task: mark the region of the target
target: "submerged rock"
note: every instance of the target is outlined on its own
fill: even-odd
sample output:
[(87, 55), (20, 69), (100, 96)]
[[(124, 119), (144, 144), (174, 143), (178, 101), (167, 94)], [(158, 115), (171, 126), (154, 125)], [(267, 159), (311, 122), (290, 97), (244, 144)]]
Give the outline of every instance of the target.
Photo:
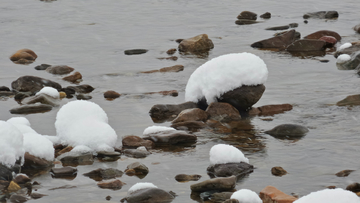
[(182, 52), (196, 54), (200, 54), (205, 52), (205, 53), (209, 51), (214, 48), (214, 44), (213, 44), (212, 40), (209, 39), (207, 34), (202, 34), (191, 38), (185, 39), (181, 41), (178, 47), (179, 51)]
[(11, 91), (10, 88), (9, 88), (5, 86), (0, 86), (0, 91), (9, 92)]
[(82, 93), (84, 94), (92, 92), (95, 88), (94, 89), (91, 85), (83, 84), (84, 85), (73, 86), (69, 86), (65, 88), (63, 88), (63, 91), (67, 93), (68, 94), (66, 90), (67, 89), (69, 89), (76, 92), (77, 93)]
[(232, 177), (225, 177), (215, 178), (198, 183), (191, 185), (190, 187), (193, 192), (202, 192), (214, 190), (221, 191), (229, 191), (234, 189), (236, 185), (236, 180), (237, 180), (235, 176), (230, 176)]
[(147, 175), (149, 172), (149, 170), (147, 166), (139, 162), (135, 162), (127, 166), (126, 170), (125, 171), (126, 174), (129, 174), (129, 171), (131, 171), (132, 175)]
[(180, 114), (171, 122), (174, 123), (190, 121), (206, 121), (208, 118), (208, 114), (204, 111), (198, 108), (193, 108), (191, 109), (186, 109), (180, 112)]
[(344, 99), (336, 103), (338, 104), (335, 105), (340, 106), (351, 106), (360, 105), (360, 95), (352, 95), (348, 96)]
[(286, 49), (287, 51), (292, 52), (302, 52), (319, 51), (324, 51), (325, 49), (326, 42), (322, 40), (308, 39), (301, 39), (303, 40), (298, 40), (289, 45)]
[(67, 76), (63, 78), (62, 79), (69, 82), (74, 83), (79, 83), (82, 78), (82, 76), (80, 72), (75, 72), (74, 74)]
[(63, 154), (58, 157), (64, 166), (70, 166), (87, 165), (92, 165), (94, 161), (92, 153), (75, 153), (70, 152)]
[(179, 174), (175, 176), (175, 180), (179, 182), (197, 181), (198, 180), (201, 178), (201, 175), (193, 174), (195, 175)]
[(186, 122), (181, 122), (173, 123), (170, 127), (174, 128), (178, 130), (189, 131), (198, 131), (198, 130), (206, 127), (207, 126), (206, 123), (205, 123), (201, 121), (184, 121)]
[(175, 197), (171, 194), (170, 193), (158, 188), (144, 188), (146, 189), (141, 189), (134, 192), (133, 192), (123, 199), (122, 198), (121, 202), (134, 203), (170, 203)]
[(42, 64), (35, 67), (36, 70), (45, 70), (52, 65), (46, 64)]
[(313, 39), (317, 40), (321, 38), (322, 37), (327, 36), (331, 36), (335, 38), (336, 38), (337, 41), (340, 41), (341, 40), (341, 36), (336, 32), (328, 30), (321, 30), (316, 32), (315, 32), (308, 35), (303, 38), (308, 39)]
[(150, 140), (154, 142), (156, 146), (170, 145), (187, 144), (191, 144), (196, 143), (197, 139), (197, 137), (195, 135), (189, 134), (183, 131), (173, 130), (175, 131), (162, 131), (155, 133), (148, 134), (143, 137), (143, 139), (148, 140)]
[(153, 148), (154, 147), (154, 143), (150, 140), (145, 140), (139, 137), (134, 135), (130, 135), (123, 138), (122, 141), (123, 147), (137, 148), (138, 147), (143, 146), (149, 149)]
[(143, 54), (148, 52), (148, 50), (144, 49), (132, 49), (130, 50), (126, 50), (124, 51), (125, 55), (136, 55)]
[(26, 105), (22, 105), (22, 106), (11, 109), (10, 108), (10, 113), (13, 114), (27, 114), (42, 113), (47, 112), (51, 110), (52, 110), (53, 106), (46, 104), (30, 104)]
[(254, 48), (273, 49), (284, 50), (289, 45), (294, 42), (295, 38), (295, 30), (291, 30), (289, 31), (284, 33), (284, 34), (267, 39), (256, 42), (250, 45)]
[(52, 74), (58, 75), (62, 75), (71, 73), (74, 69), (74, 68), (64, 65), (59, 65), (57, 66), (51, 66), (46, 69), (46, 71)]
[(298, 199), (294, 197), (286, 194), (276, 188), (272, 186), (266, 186), (260, 193), (260, 197), (264, 203), (272, 202), (276, 202), (281, 203), (279, 202), (288, 203), (286, 202), (291, 203)]
[(73, 179), (77, 176), (77, 169), (72, 167), (66, 166), (68, 167), (56, 168), (52, 168), (50, 171), (51, 176), (54, 178), (58, 178)]
[(123, 150), (124, 155), (128, 157), (139, 158), (144, 158), (151, 154), (150, 152), (146, 150), (146, 148), (144, 149), (127, 149)]
[(169, 120), (173, 120), (180, 112), (186, 109), (197, 108), (197, 104), (193, 102), (184, 102), (186, 103), (178, 104), (159, 104), (155, 105), (150, 109), (149, 113), (152, 119), (155, 123), (162, 122)]
[(305, 19), (313, 18), (328, 19), (338, 18), (339, 16), (338, 12), (336, 11), (319, 11), (317, 12), (313, 12), (304, 14), (303, 17)]
[(177, 49), (173, 48), (174, 49), (169, 49), (166, 53), (169, 55), (174, 55), (172, 54), (176, 53)]
[(210, 119), (216, 120), (222, 122), (226, 122), (234, 120), (240, 120), (241, 118), (239, 111), (234, 107), (230, 104), (228, 103), (218, 102), (214, 102), (216, 103), (212, 103), (207, 107), (206, 111), (209, 116), (209, 120)]
[(287, 174), (287, 171), (281, 167), (279, 166), (275, 166), (277, 167), (273, 167), (271, 170), (272, 175), (277, 176), (282, 176)]
[(260, 14), (260, 18), (266, 19), (270, 19), (271, 17), (271, 13), (269, 12), (267, 12), (265, 13), (261, 15)]
[(184, 70), (184, 66), (182, 65), (176, 65), (169, 67), (165, 67), (158, 70), (143, 71), (140, 73), (148, 73), (163, 72), (179, 72)]
[(255, 20), (257, 19), (257, 14), (253, 12), (247, 11), (242, 11), (237, 17), (238, 19), (242, 19)]
[(124, 173), (120, 170), (111, 168), (103, 169), (99, 168), (99, 169), (94, 170), (87, 173), (82, 174), (96, 181), (102, 181), (104, 179), (112, 179), (117, 177), (121, 177), (123, 174)]
[(61, 85), (53, 81), (38, 77), (34, 76), (24, 76), (20, 77), (11, 83), (12, 89), (22, 92), (30, 92), (33, 94), (39, 91), (44, 87), (47, 86), (52, 87), (58, 90), (58, 91), (62, 88)]
[(238, 180), (251, 173), (252, 173), (254, 168), (253, 165), (243, 162), (239, 162), (241, 163), (233, 163), (219, 164), (211, 165), (207, 168), (207, 172), (210, 177), (223, 177), (236, 176)]
[(245, 19), (239, 19), (235, 21), (235, 24), (240, 25), (247, 25), (251, 24), (260, 23), (258, 21)]
[(267, 105), (255, 108), (253, 108), (249, 111), (249, 115), (253, 115), (270, 116), (276, 114), (283, 113), (287, 111), (289, 111), (293, 108), (291, 104), (280, 104), (276, 105)]
[(117, 179), (114, 180), (104, 181), (97, 183), (98, 187), (105, 189), (107, 189), (118, 190), (122, 188), (122, 186), (126, 183), (124, 183), (121, 181)]
[(37, 56), (34, 51), (33, 51), (29, 49), (23, 49), (19, 50), (10, 57), (10, 60), (17, 64), (28, 64), (32, 63), (36, 60)]
[(286, 139), (298, 138), (306, 135), (307, 131), (308, 132), (310, 131), (305, 127), (300, 125), (292, 124), (281, 124), (283, 125), (279, 125), (270, 130), (264, 132), (266, 133), (273, 136), (277, 138), (288, 138)]

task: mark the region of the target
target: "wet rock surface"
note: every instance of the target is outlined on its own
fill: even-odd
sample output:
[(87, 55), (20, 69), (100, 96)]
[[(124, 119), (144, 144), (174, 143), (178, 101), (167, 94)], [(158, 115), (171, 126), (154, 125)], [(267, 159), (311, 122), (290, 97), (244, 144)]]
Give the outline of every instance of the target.
[(320, 11), (316, 12), (313, 12), (304, 14), (303, 17), (305, 19), (313, 18), (326, 19), (331, 19), (338, 18), (339, 16), (338, 12), (336, 11)]
[(74, 179), (77, 175), (77, 169), (72, 167), (66, 166), (68, 167), (56, 168), (52, 168), (50, 171), (51, 174), (53, 178), (57, 178)]
[(146, 49), (133, 49), (129, 50), (126, 50), (124, 51), (125, 55), (138, 55), (147, 53), (149, 51)]
[(360, 105), (360, 95), (352, 95), (348, 96), (344, 99), (336, 103), (337, 106), (355, 106)]
[(354, 170), (343, 170), (335, 174), (337, 177), (346, 177), (350, 175), (353, 171), (356, 171)]
[(152, 119), (155, 123), (162, 122), (169, 120), (173, 120), (180, 112), (186, 109), (195, 108), (199, 107), (196, 104), (192, 102), (184, 102), (186, 103), (178, 104), (158, 104), (153, 106), (150, 110), (150, 112), (149, 112)]
[(99, 168), (99, 169), (94, 170), (87, 173), (82, 174), (96, 181), (101, 181), (105, 179), (111, 179), (115, 178), (120, 177), (124, 174), (123, 173), (121, 170), (111, 168), (103, 169)]
[(198, 108), (191, 108), (193, 109), (188, 109), (181, 111), (179, 115), (171, 122), (174, 123), (190, 121), (206, 121), (208, 118), (208, 114), (204, 111)]
[(302, 40), (298, 40), (289, 45), (286, 49), (287, 51), (292, 52), (301, 52), (318, 51), (324, 51), (325, 49), (326, 42), (322, 40), (308, 39), (304, 39)]
[(55, 88), (55, 89), (59, 90), (62, 88), (60, 84), (47, 79), (42, 78), (34, 76), (24, 76), (20, 77), (11, 83), (11, 87), (15, 90), (22, 92), (30, 92), (34, 94), (35, 93), (39, 91), (44, 87), (47, 86)]
[(276, 49), (283, 50), (287, 48), (290, 44), (294, 42), (295, 38), (295, 30), (291, 30), (281, 35), (277, 36), (267, 39), (256, 42), (250, 45), (254, 48), (271, 49)]
[(230, 176), (232, 177), (225, 177), (215, 178), (191, 185), (190, 187), (193, 192), (202, 192), (214, 190), (221, 191), (229, 191), (235, 188), (236, 182), (236, 177), (234, 176)]
[(51, 66), (46, 69), (46, 71), (52, 74), (58, 75), (62, 75), (71, 73), (74, 69), (74, 68), (64, 65), (59, 65), (57, 66)]
[(34, 104), (39, 103), (49, 105), (53, 107), (58, 106), (59, 106), (59, 102), (60, 102), (59, 98), (55, 98), (46, 94), (42, 93), (41, 94), (37, 94), (37, 95), (24, 98), (21, 102), (23, 104)]
[(144, 158), (151, 154), (150, 152), (146, 150), (146, 147), (145, 150), (137, 149), (124, 149), (123, 151), (124, 155), (128, 157), (139, 158)]
[(118, 98), (122, 95), (121, 94), (115, 91), (109, 90), (110, 91), (106, 91), (104, 94), (104, 98), (109, 99), (113, 99)]
[(309, 131), (306, 127), (300, 125), (292, 124), (281, 124), (283, 125), (279, 125), (270, 130), (264, 132), (266, 133), (273, 136), (277, 138), (288, 138), (286, 139), (298, 138), (306, 135)]
[(191, 38), (185, 39), (181, 41), (178, 47), (178, 50), (181, 52), (196, 54), (205, 53), (209, 51), (214, 48), (214, 44), (213, 44), (212, 40), (209, 39), (207, 34), (202, 34)]
[(287, 174), (287, 171), (281, 167), (279, 166), (275, 166), (277, 167), (273, 167), (271, 170), (272, 175), (276, 176), (280, 176), (280, 177)]
[(13, 114), (27, 114), (42, 113), (47, 112), (51, 110), (52, 110), (53, 106), (46, 104), (29, 104), (27, 105), (23, 105), (19, 107), (16, 107), (12, 109), (10, 109), (10, 113)]
[(80, 72), (76, 72), (71, 75), (67, 76), (63, 78), (62, 79), (69, 82), (74, 83), (79, 83), (81, 81), (82, 77), (81, 73)]
[(253, 172), (254, 166), (244, 162), (239, 162), (241, 163), (236, 163), (218, 164), (212, 165), (207, 168), (207, 172), (210, 177), (223, 177), (236, 176), (238, 180), (249, 174)]
[(152, 149), (150, 148), (154, 147), (154, 143), (153, 142), (149, 140), (145, 140), (138, 136), (132, 135), (131, 135), (123, 138), (122, 143), (124, 147), (135, 148), (142, 146), (144, 146), (148, 149)]
[(116, 180), (112, 180), (104, 181), (97, 183), (98, 187), (105, 189), (107, 189), (118, 190), (122, 188), (122, 186), (126, 183), (124, 183), (121, 181), (117, 179)]
[(253, 12), (249, 11), (242, 11), (237, 17), (238, 19), (242, 19), (255, 20), (257, 19), (257, 14)]
[(37, 56), (34, 51), (33, 51), (29, 49), (23, 49), (19, 50), (10, 57), (10, 60), (17, 64), (28, 64), (32, 63), (36, 60)]
[(201, 178), (201, 175), (196, 175), (198, 174), (192, 175), (183, 174), (179, 174), (175, 176), (175, 180), (179, 182), (197, 181), (198, 180)]
[(274, 202), (281, 203), (291, 203), (298, 199), (294, 197), (286, 194), (275, 187), (271, 186), (266, 186), (260, 193), (260, 197), (263, 201), (265, 203), (270, 203)]
[(209, 116), (209, 119), (217, 120), (221, 122), (226, 122), (236, 120), (240, 120), (241, 118), (241, 116), (238, 110), (230, 104), (221, 102), (215, 102), (217, 103), (212, 103), (207, 107), (206, 111)]
[(173, 145), (187, 144), (191, 144), (196, 143), (197, 139), (196, 135), (190, 134), (183, 131), (161, 131), (161, 132), (149, 134), (144, 136), (143, 139), (148, 140), (150, 140), (155, 143), (156, 146)]
[(316, 40), (322, 38), (320, 37), (329, 36), (336, 38), (337, 41), (340, 41), (341, 40), (341, 36), (336, 32), (328, 30), (322, 30), (315, 32), (308, 35), (303, 38), (308, 39), (314, 39)]
[(129, 195), (123, 199), (122, 198), (121, 202), (134, 203), (168, 203), (172, 202), (175, 197), (171, 194), (170, 193), (158, 188), (144, 188), (146, 189), (141, 189), (134, 192)]
[(75, 153), (70, 152), (63, 154), (57, 158), (62, 162), (63, 166), (71, 166), (75, 167), (79, 165), (89, 165), (93, 164), (94, 160), (92, 153)]
[(149, 172), (149, 168), (145, 165), (139, 162), (135, 162), (133, 163), (128, 165), (125, 171), (126, 174), (138, 175), (142, 175), (146, 176)]

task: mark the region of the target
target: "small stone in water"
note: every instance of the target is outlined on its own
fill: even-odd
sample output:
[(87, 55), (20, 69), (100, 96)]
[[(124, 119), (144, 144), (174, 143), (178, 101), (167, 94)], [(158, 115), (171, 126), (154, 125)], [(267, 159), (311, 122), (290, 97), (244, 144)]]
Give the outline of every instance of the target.
[(335, 174), (336, 176), (341, 177), (347, 177), (349, 175), (351, 175), (349, 174), (355, 170), (344, 170), (342, 171), (341, 171)]
[(277, 166), (275, 168), (274, 166), (271, 170), (271, 173), (275, 176), (282, 176), (287, 174), (287, 171), (282, 168), (283, 167)]

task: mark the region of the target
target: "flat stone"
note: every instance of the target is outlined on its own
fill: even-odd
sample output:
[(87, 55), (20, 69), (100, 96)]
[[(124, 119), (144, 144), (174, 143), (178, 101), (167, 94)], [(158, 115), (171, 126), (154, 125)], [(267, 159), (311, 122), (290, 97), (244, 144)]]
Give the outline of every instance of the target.
[(326, 42), (322, 40), (308, 39), (301, 39), (303, 40), (298, 40), (289, 45), (286, 49), (287, 51), (292, 52), (302, 52), (317, 51), (321, 51), (325, 50), (325, 48)]
[(126, 183), (124, 183), (121, 181), (117, 179), (115, 180), (104, 181), (97, 183), (98, 187), (105, 189), (107, 189), (118, 190), (122, 188), (122, 186)]
[(225, 191), (229, 191), (234, 189), (236, 185), (236, 180), (237, 180), (235, 176), (230, 176), (232, 177), (225, 177), (215, 178), (198, 183), (190, 186), (192, 192), (203, 192), (212, 190)]
[(177, 130), (190, 131), (194, 132), (199, 130), (200, 129), (204, 128), (208, 125), (202, 121), (184, 121), (186, 122), (181, 122), (173, 123), (170, 127), (177, 129)]
[(156, 146), (171, 145), (185, 144), (189, 144), (196, 143), (197, 139), (197, 138), (195, 135), (187, 133), (183, 131), (161, 131), (161, 132), (149, 134), (144, 136), (143, 139), (148, 140), (150, 140), (154, 142)]
[(337, 11), (319, 11), (317, 12), (313, 12), (304, 14), (303, 17), (305, 19), (314, 18), (325, 19), (329, 19), (338, 18), (339, 15)]
[(249, 114), (253, 115), (270, 116), (277, 114), (284, 113), (284, 112), (292, 110), (293, 106), (290, 104), (279, 104), (275, 105), (268, 105), (262, 106), (255, 108), (253, 108)]
[(201, 175), (193, 174), (195, 175), (179, 174), (175, 176), (175, 180), (179, 182), (197, 181), (198, 180), (201, 178)]
[(174, 55), (172, 54), (176, 53), (177, 49), (173, 48), (174, 49), (169, 49), (166, 53), (169, 55)]
[(125, 55), (138, 55), (143, 54), (148, 52), (148, 50), (144, 49), (132, 49), (130, 50), (126, 50), (124, 51)]
[(0, 91), (0, 97), (8, 97), (13, 96), (16, 94), (14, 92), (8, 91)]
[(11, 109), (10, 108), (10, 113), (13, 114), (27, 114), (42, 113), (47, 112), (51, 110), (52, 110), (53, 106), (46, 104), (30, 104), (26, 105), (22, 105), (22, 106)]
[(44, 87), (47, 86), (52, 87), (58, 90), (59, 90), (62, 88), (60, 84), (57, 83), (50, 80), (34, 76), (24, 76), (20, 77), (11, 83), (12, 90), (13, 89), (22, 92), (30, 92), (34, 94), (35, 93), (39, 91)]
[(62, 75), (71, 73), (74, 69), (74, 68), (64, 65), (59, 65), (57, 66), (51, 66), (46, 69), (46, 71), (52, 74), (58, 75)]
[(336, 32), (328, 30), (321, 30), (316, 32), (315, 32), (308, 35), (303, 38), (308, 39), (313, 39), (317, 40), (321, 38), (322, 37), (327, 36), (331, 36), (335, 38), (336, 38), (337, 41), (340, 41), (341, 40), (341, 36)]
[(49, 105), (54, 107), (59, 106), (60, 100), (59, 98), (55, 98), (46, 94), (42, 93), (36, 95), (24, 98), (21, 102), (23, 104), (34, 104), (39, 103)]
[(170, 193), (158, 188), (144, 188), (146, 189), (141, 189), (134, 192), (128, 195), (128, 196), (121, 200), (121, 202), (134, 203), (146, 203), (144, 202), (153, 203), (171, 203), (174, 198), (175, 197), (171, 194)]
[(298, 199), (294, 197), (286, 194), (276, 188), (272, 186), (266, 186), (260, 193), (260, 195), (259, 195), (263, 202), (264, 203), (291, 203), (297, 200)]
[(22, 167), (22, 169), (44, 169), (52, 166), (53, 165), (52, 161), (48, 161), (44, 159), (40, 158), (37, 157), (32, 155), (27, 152), (26, 152), (24, 156), (25, 161)]
[(343, 170), (335, 174), (337, 177), (348, 177), (346, 176), (350, 175), (350, 173), (351, 173), (356, 170)]
[(295, 30), (291, 30), (281, 35), (277, 36), (267, 39), (256, 42), (252, 44), (251, 43), (251, 47), (255, 48), (272, 49), (285, 50), (288, 46), (289, 45), (294, 42), (295, 38)]
[(67, 167), (57, 168), (53, 168), (50, 170), (50, 174), (51, 174), (53, 178), (57, 178), (74, 179), (77, 175), (77, 169), (72, 167), (66, 166)]
[(92, 165), (94, 161), (92, 153), (83, 153), (77, 154), (70, 152), (68, 152), (58, 157), (64, 166), (73, 166), (75, 167), (79, 165)]
[(136, 149), (127, 149), (123, 150), (124, 155), (128, 157), (139, 158), (144, 158), (151, 154), (149, 151), (142, 150)]
[(206, 121), (208, 118), (208, 113), (198, 108), (193, 108), (191, 109), (186, 109), (180, 112), (180, 114), (171, 122), (174, 123), (190, 121)]
[(255, 20), (243, 19), (239, 19), (235, 21), (235, 24), (240, 25), (246, 25), (259, 23), (259, 22)]
[(182, 40), (178, 47), (178, 49), (180, 52), (191, 53), (197, 54), (207, 52), (214, 48), (214, 46), (213, 42), (209, 39), (207, 34), (201, 34), (194, 37)]
[(155, 123), (163, 122), (165, 121), (172, 120), (182, 111), (186, 109), (197, 108), (197, 104), (193, 102), (184, 102), (186, 103), (178, 104), (159, 104), (155, 105), (150, 109), (149, 113), (152, 119)]
[(120, 170), (111, 168), (103, 169), (99, 168), (99, 169), (94, 170), (87, 173), (82, 174), (96, 181), (102, 181), (104, 179), (111, 179), (115, 178), (120, 177), (125, 173)]
[(75, 86), (70, 86), (66, 87), (66, 89), (70, 89), (76, 92), (77, 93), (82, 93), (84, 94), (92, 92), (95, 88), (94, 88), (90, 85), (85, 84), (81, 85)]
[(45, 70), (52, 65), (46, 64), (42, 64), (35, 67), (36, 70)]
[(336, 103), (337, 106), (355, 106), (360, 105), (360, 95), (352, 95), (348, 96), (344, 99)]
[(207, 168), (207, 172), (210, 177), (223, 177), (236, 176), (238, 180), (239, 179), (242, 178), (249, 174), (253, 172), (254, 166), (244, 162), (239, 162), (241, 163), (233, 163), (219, 164), (211, 165)]
[(122, 141), (123, 147), (138, 148), (136, 147), (144, 146), (149, 149), (153, 148), (155, 146), (153, 142), (150, 140), (145, 140), (139, 137), (140, 136), (131, 135), (123, 138)]
[(298, 138), (303, 136), (310, 131), (305, 127), (300, 125), (292, 124), (281, 124), (283, 125), (279, 125), (270, 130), (264, 132), (278, 138), (290, 138), (288, 139), (294, 138)]

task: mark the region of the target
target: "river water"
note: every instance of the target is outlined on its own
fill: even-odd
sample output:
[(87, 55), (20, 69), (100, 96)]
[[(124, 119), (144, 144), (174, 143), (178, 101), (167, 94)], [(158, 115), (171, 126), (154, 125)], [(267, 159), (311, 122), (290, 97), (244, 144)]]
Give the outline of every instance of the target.
[[(61, 0), (50, 2), (35, 0), (2, 0), (0, 6), (1, 43), (0, 60), (0, 85), (11, 86), (11, 82), (24, 75), (33, 75), (53, 80), (64, 86), (72, 85), (44, 71), (35, 71), (34, 66), (44, 63), (54, 65), (68, 65), (83, 75), (83, 84), (89, 84), (96, 88), (91, 94), (92, 101), (100, 105), (108, 114), (109, 122), (119, 136), (136, 135), (140, 136), (145, 128), (154, 124), (148, 113), (154, 104), (176, 104), (184, 102), (184, 92), (188, 78), (195, 69), (210, 59), (227, 53), (248, 52), (258, 55), (266, 62), (269, 72), (265, 93), (255, 106), (289, 103), (294, 106), (293, 110), (273, 116), (252, 118), (245, 121), (250, 128), (235, 135), (212, 134), (207, 136), (199, 134), (197, 146), (174, 151), (164, 150), (155, 150), (145, 159), (122, 158), (116, 162), (96, 162), (90, 166), (78, 166), (78, 175), (74, 180), (52, 179), (49, 173), (33, 178), (43, 186), (36, 192), (48, 195), (40, 199), (27, 202), (116, 202), (125, 197), (128, 189), (137, 182), (151, 182), (160, 188), (173, 191), (178, 195), (173, 202), (198, 202), (191, 198), (190, 185), (196, 182), (179, 183), (173, 178), (179, 173), (203, 175), (200, 181), (208, 179), (206, 169), (209, 164), (208, 152), (213, 145), (219, 143), (228, 143), (239, 147), (256, 168), (252, 174), (237, 184), (236, 189), (246, 188), (259, 192), (268, 185), (272, 185), (288, 194), (305, 195), (332, 185), (343, 188), (360, 179), (359, 162), (359, 133), (360, 107), (336, 107), (336, 103), (349, 95), (358, 94), (360, 80), (354, 71), (337, 70), (336, 59), (330, 53), (322, 57), (296, 57), (289, 54), (254, 49), (249, 46), (254, 42), (271, 37), (275, 31), (266, 31), (267, 27), (299, 23), (297, 30), (304, 36), (313, 32), (325, 29), (337, 32), (344, 38), (339, 44), (360, 40), (360, 35), (353, 32), (352, 27), (359, 23), (358, 0), (333, 1), (313, 0), (294, 1), (282, 0), (273, 1), (261, 0), (190, 1), (162, 0), (143, 1), (85, 0)], [(119, 179), (127, 184), (121, 189), (116, 191), (97, 188), (95, 181), (82, 175), (94, 169), (110, 167), (125, 170), (127, 165), (138, 160), (149, 167), (150, 173), (142, 179), (125, 175)], [(176, 39), (191, 37), (206, 33), (216, 46), (205, 59), (177, 53), (178, 61), (159, 60), (158, 57), (167, 57), (166, 50), (177, 47)], [(310, 132), (300, 140), (279, 140), (268, 135), (263, 132), (283, 123), (299, 124), (309, 128)], [(40, 134), (56, 135), (54, 124), (58, 107), (47, 113), (26, 115), (35, 130)], [(234, 23), (238, 14), (245, 9), (260, 14), (272, 12), (272, 18), (268, 20), (258, 19), (261, 23), (249, 25), (238, 25)], [(11, 54), (22, 48), (32, 49), (39, 56), (34, 64), (27, 65), (14, 64), (8, 59)], [(334, 9), (339, 12), (339, 19), (333, 20), (309, 19), (306, 25), (303, 21), (303, 13)], [(0, 120), (6, 120), (14, 116), (8, 110), (18, 105), (13, 98), (0, 100)], [(163, 68), (179, 64), (184, 65), (184, 71), (176, 73), (137, 74), (138, 72)], [(103, 93), (108, 90), (113, 90), (126, 95), (112, 101), (104, 100)], [(179, 97), (142, 94), (165, 90), (179, 90)], [(290, 173), (282, 177), (274, 177), (270, 171), (273, 166), (281, 166)], [(136, 48), (149, 49), (146, 54), (129, 56), (124, 54), (124, 50)], [(337, 177), (333, 174), (345, 169), (357, 170), (347, 177)], [(65, 185), (77, 187), (70, 189), (48, 190)], [(317, 59), (328, 59), (329, 63), (322, 63)], [(62, 105), (74, 99), (63, 99)], [(109, 195), (113, 198), (109, 201), (104, 198)], [(157, 125), (170, 126), (170, 122)], [(236, 135), (243, 138), (237, 140)]]

